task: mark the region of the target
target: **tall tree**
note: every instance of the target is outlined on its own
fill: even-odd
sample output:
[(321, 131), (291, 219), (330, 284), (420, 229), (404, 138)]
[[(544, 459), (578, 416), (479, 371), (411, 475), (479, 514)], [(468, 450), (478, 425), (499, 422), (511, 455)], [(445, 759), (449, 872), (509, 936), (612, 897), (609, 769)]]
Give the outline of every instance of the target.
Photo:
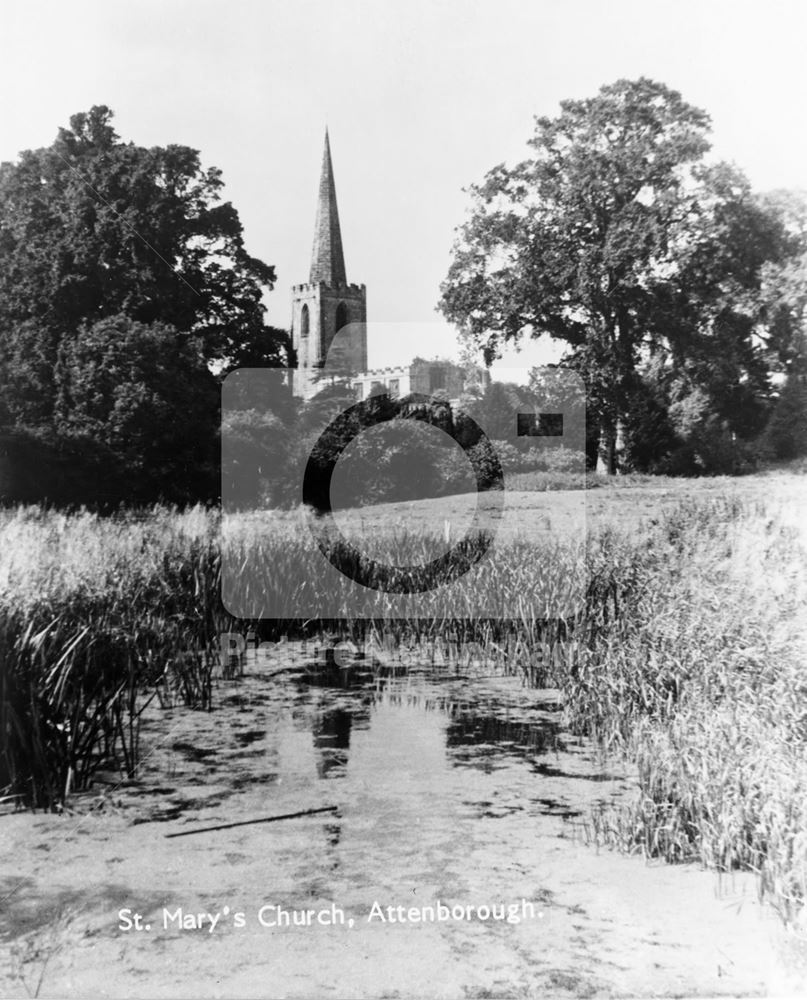
[(677, 273), (662, 292), (670, 316), (659, 328), (658, 346), (670, 358), (669, 377), (708, 399), (712, 415), (740, 438), (756, 437), (764, 425), (770, 388), (771, 354), (786, 349), (784, 331), (777, 336), (769, 321), (777, 312), (765, 287), (765, 276), (798, 251), (798, 239), (788, 232), (781, 213), (773, 205), (754, 195), (746, 178), (735, 167), (719, 164), (697, 170), (698, 186), (689, 221), (680, 227), (674, 243)]
[[(16, 462), (33, 441), (43, 457), (41, 477), (9, 476), (27, 498), (39, 496), (74, 502), (97, 502), (105, 469), (108, 498), (190, 500), (215, 495), (219, 407), (214, 375), (242, 365), (272, 365), (285, 361), (286, 334), (265, 325), (262, 294), (275, 280), (274, 269), (246, 252), (238, 211), (221, 197), (221, 171), (202, 167), (198, 151), (177, 144), (149, 149), (121, 140), (112, 127), (112, 111), (98, 106), (74, 116), (49, 147), (22, 153), (17, 162), (0, 164), (0, 427), (6, 428), (9, 462)], [(78, 454), (83, 468), (62, 488), (63, 472)]]
[(222, 177), (218, 168), (202, 168), (198, 151), (177, 144), (149, 149), (121, 141), (111, 125), (112, 113), (106, 106), (95, 106), (87, 113), (74, 115), (50, 147), (21, 153), (18, 162), (0, 164), (0, 350), (5, 355), (21, 324), (32, 321), (41, 332), (38, 349), (54, 363), (60, 340), (75, 333), (81, 324), (124, 313), (139, 323), (165, 323), (181, 333), (198, 336), (207, 363), (224, 366), (250, 361), (280, 359), (282, 348), (279, 332), (264, 325), (263, 289), (273, 287), (275, 269), (245, 252), (239, 215), (230, 202), (221, 201)]
[[(535, 155), (512, 169), (499, 165), (472, 191), (473, 210), (456, 243), (440, 306), (446, 317), (460, 324), (491, 361), (505, 342), (546, 333), (570, 345), (564, 363), (579, 370), (587, 385), (589, 417), (597, 428), (602, 466), (613, 472), (618, 429), (636, 391), (636, 367), (643, 353), (662, 350), (673, 353), (714, 343), (715, 330), (731, 345), (730, 385), (738, 384), (759, 361), (750, 337), (755, 321), (730, 307), (729, 291), (740, 285), (750, 295), (771, 249), (772, 233), (758, 239), (758, 255), (751, 261), (739, 252), (748, 215), (726, 206), (745, 207), (745, 194), (725, 172), (704, 170), (700, 162), (708, 149), (709, 117), (663, 85), (644, 78), (603, 87), (593, 99), (563, 101), (557, 119), (539, 118), (531, 142)], [(734, 243), (724, 255), (721, 241), (730, 229)], [(706, 351), (712, 361), (722, 352)]]

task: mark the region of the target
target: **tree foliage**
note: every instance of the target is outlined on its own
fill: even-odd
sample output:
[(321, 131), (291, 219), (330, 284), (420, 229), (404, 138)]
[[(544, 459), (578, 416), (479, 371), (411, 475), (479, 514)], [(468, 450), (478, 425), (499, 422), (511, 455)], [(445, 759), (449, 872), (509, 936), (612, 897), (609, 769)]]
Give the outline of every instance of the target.
[(601, 453), (612, 468), (617, 430), (637, 393), (637, 367), (642, 359), (660, 353), (671, 372), (685, 369), (688, 386), (707, 393), (716, 416), (744, 436), (760, 431), (765, 409), (756, 405), (768, 390), (765, 348), (786, 349), (784, 323), (777, 346), (760, 334), (771, 314), (762, 289), (767, 274), (769, 286), (775, 278), (770, 269), (791, 257), (797, 244), (779, 211), (755, 198), (742, 174), (724, 165), (706, 166), (702, 160), (709, 148), (709, 117), (663, 85), (644, 78), (603, 87), (593, 99), (563, 101), (558, 118), (537, 118), (531, 158), (512, 168), (497, 166), (473, 189), (471, 218), (460, 230), (439, 305), (447, 318), (460, 324), (490, 362), (507, 342), (547, 333), (569, 345), (563, 364), (579, 370), (587, 385), (589, 418), (596, 428)]
[(807, 382), (804, 377), (793, 374), (788, 377), (782, 387), (777, 401), (774, 407), (763, 438), (764, 446), (772, 458), (783, 460), (789, 460), (807, 455)]
[(238, 212), (222, 196), (221, 171), (202, 167), (198, 151), (178, 144), (148, 149), (120, 139), (112, 127), (112, 111), (100, 105), (74, 116), (49, 147), (22, 152), (17, 162), (0, 164), (0, 424), (19, 431), (14, 440), (30, 432), (61, 455), (82, 439), (113, 455), (133, 498), (209, 496), (212, 454), (217, 446), (218, 403), (213, 375), (237, 366), (283, 363), (286, 334), (265, 325), (262, 293), (275, 282), (274, 268), (247, 253)]
[(87, 437), (107, 447), (126, 469), (133, 498), (159, 496), (180, 502), (211, 495), (215, 468), (218, 415), (216, 383), (194, 344), (163, 323), (142, 324), (122, 315), (80, 327), (76, 336), (63, 342), (56, 373), (57, 394), (54, 417), (54, 429), (63, 437)]
[[(80, 327), (75, 336), (62, 342), (50, 382), (54, 399), (49, 421), (38, 420), (35, 409), (16, 405), (21, 393), (6, 393), (4, 423), (15, 430), (6, 434), (6, 441), (18, 443), (8, 453), (8, 462), (24, 461), (22, 442), (29, 440), (32, 455), (41, 455), (28, 474), (14, 473), (14, 479), (25, 482), (24, 498), (73, 503), (97, 503), (107, 506), (126, 501), (145, 502), (158, 498), (181, 503), (217, 494), (216, 469), (218, 406), (217, 384), (193, 343), (163, 324), (141, 324), (122, 314)], [(18, 367), (17, 391), (25, 371)], [(66, 479), (60, 468), (74, 465)]]
[(263, 324), (262, 288), (272, 288), (275, 269), (245, 252), (239, 215), (231, 203), (221, 201), (222, 177), (218, 168), (201, 168), (199, 152), (179, 144), (149, 149), (121, 141), (111, 125), (112, 113), (106, 106), (95, 106), (87, 113), (74, 115), (50, 147), (21, 153), (19, 162), (0, 165), (0, 329), (4, 334), (31, 319), (58, 337), (73, 333), (80, 324), (123, 313), (144, 324), (159, 322), (199, 337), (208, 362), (236, 363), (262, 341), (277, 354), (277, 336)]

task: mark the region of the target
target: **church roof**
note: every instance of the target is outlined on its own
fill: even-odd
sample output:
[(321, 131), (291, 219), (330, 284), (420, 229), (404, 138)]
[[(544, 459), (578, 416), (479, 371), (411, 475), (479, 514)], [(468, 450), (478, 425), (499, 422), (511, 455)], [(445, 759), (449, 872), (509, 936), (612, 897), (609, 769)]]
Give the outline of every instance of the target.
[(329, 285), (347, 284), (345, 266), (328, 134), (326, 130), (313, 245), (310, 275), (310, 283), (324, 282)]

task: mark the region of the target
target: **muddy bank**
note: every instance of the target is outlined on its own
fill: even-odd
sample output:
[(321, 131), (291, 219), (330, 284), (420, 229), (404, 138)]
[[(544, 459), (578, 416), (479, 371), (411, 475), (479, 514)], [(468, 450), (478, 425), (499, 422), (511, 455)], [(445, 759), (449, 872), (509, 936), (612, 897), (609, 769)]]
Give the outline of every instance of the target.
[[(153, 709), (143, 729), (145, 757), (140, 780), (75, 798), (73, 816), (3, 815), (2, 995), (79, 996), (447, 997), (500, 996), (761, 995), (787, 987), (780, 965), (781, 933), (773, 917), (759, 906), (750, 876), (723, 882), (695, 868), (654, 865), (585, 846), (585, 820), (591, 804), (631, 794), (632, 776), (564, 733), (552, 693), (524, 689), (516, 679), (486, 676), (480, 668), (393, 669), (358, 663), (346, 671), (328, 665), (309, 648), (290, 647), (267, 662), (251, 661), (242, 680), (219, 683), (214, 713)], [(172, 838), (171, 834), (326, 806), (334, 812)], [(124, 929), (137, 912), (149, 930)], [(213, 928), (191, 914), (219, 915)]]

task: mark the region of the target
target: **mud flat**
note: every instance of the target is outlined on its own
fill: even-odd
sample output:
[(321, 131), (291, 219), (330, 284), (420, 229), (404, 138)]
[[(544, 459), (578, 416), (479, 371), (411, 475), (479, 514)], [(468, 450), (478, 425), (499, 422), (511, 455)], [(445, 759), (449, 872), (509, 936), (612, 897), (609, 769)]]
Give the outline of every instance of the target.
[[(787, 969), (788, 943), (773, 915), (759, 905), (751, 876), (722, 879), (693, 867), (651, 864), (586, 845), (586, 816), (591, 805), (631, 794), (633, 776), (563, 732), (554, 693), (526, 689), (514, 678), (486, 676), (479, 667), (388, 668), (360, 662), (341, 670), (308, 647), (293, 646), (265, 661), (250, 661), (243, 679), (220, 683), (213, 713), (154, 709), (144, 725), (145, 758), (140, 780), (77, 796), (72, 815), (12, 814), (2, 815), (2, 996), (325, 997), (716, 996), (795, 995), (796, 981)], [(176, 837), (168, 835), (328, 806), (331, 812)]]

